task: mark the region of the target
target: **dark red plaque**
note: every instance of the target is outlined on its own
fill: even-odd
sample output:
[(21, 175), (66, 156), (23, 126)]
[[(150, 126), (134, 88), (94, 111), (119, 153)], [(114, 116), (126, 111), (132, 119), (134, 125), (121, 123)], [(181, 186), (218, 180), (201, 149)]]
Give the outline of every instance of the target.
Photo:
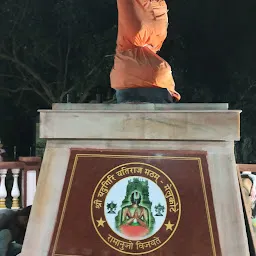
[(221, 254), (216, 223), (206, 156), (206, 152), (158, 151), (116, 151), (77, 149), (72, 149), (54, 233), (52, 240), (49, 256), (85, 256), (89, 255), (98, 256), (144, 255), (155, 256), (220, 256)]

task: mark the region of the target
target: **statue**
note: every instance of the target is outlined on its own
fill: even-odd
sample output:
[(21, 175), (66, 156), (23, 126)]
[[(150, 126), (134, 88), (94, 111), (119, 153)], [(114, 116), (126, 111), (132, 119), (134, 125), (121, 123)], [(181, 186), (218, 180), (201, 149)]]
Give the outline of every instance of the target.
[(172, 74), (171, 66), (156, 53), (160, 50), (167, 35), (168, 19), (167, 12), (168, 12), (165, 0), (117, 0), (118, 14), (118, 33), (115, 60), (110, 76), (111, 82), (111, 87), (116, 90), (117, 103), (137, 103), (141, 102), (156, 103), (169, 103), (180, 100), (180, 94), (175, 89), (175, 83)]

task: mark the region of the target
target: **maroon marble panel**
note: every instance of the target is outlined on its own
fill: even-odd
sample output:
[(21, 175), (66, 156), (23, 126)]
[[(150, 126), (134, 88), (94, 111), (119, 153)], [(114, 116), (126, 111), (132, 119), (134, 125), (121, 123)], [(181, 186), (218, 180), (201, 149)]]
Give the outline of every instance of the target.
[(173, 256), (220, 256), (221, 254), (216, 223), (206, 156), (206, 152), (160, 151), (128, 151), (72, 149), (54, 233), (52, 240), (49, 256), (117, 256), (126, 255)]

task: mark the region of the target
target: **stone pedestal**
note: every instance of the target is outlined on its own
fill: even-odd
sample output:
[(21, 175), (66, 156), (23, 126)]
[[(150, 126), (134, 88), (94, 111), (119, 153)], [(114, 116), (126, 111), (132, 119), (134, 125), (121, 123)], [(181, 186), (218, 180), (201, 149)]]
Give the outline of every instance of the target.
[[(150, 104), (122, 104), (118, 105), (90, 104), (55, 104), (52, 110), (40, 110), (40, 136), (48, 140), (42, 164), (35, 198), (21, 256), (35, 255), (39, 256), (54, 255), (94, 255), (101, 256), (136, 255), (165, 256), (169, 255), (186, 256), (194, 255), (199, 256), (217, 255), (230, 256), (244, 256), (249, 255), (234, 155), (234, 142), (240, 139), (240, 111), (228, 109), (227, 104), (170, 104), (166, 105)], [(117, 181), (122, 180), (119, 176), (124, 167), (130, 178), (138, 177), (148, 181), (149, 187), (157, 185), (165, 197), (167, 209), (160, 229), (152, 235), (151, 240), (125, 239), (115, 231), (106, 215), (112, 211), (118, 214), (118, 209), (111, 208), (111, 198), (107, 195), (105, 205), (110, 211), (100, 212), (101, 194), (102, 182), (109, 182), (109, 194)], [(149, 192), (148, 204), (144, 193), (140, 202), (145, 211), (157, 209)], [(173, 210), (167, 186), (172, 185), (172, 195), (177, 207)], [(148, 226), (157, 222), (159, 215), (148, 213), (146, 219), (151, 215), (151, 221)], [(113, 175), (114, 182), (110, 185), (109, 175)], [(128, 202), (121, 211), (123, 212), (128, 208)], [(126, 241), (125, 245), (115, 245)], [(108, 233), (104, 233), (105, 228), (109, 229)], [(131, 182), (139, 182), (133, 179)], [(145, 221), (145, 215), (141, 219)]]

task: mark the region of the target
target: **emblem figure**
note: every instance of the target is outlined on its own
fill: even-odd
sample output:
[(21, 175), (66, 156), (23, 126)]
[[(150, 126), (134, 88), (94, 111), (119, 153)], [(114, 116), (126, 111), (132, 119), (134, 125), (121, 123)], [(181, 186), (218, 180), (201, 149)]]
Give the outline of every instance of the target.
[[(123, 223), (123, 224), (120, 228), (123, 234), (124, 233), (128, 233), (125, 235), (130, 235), (129, 229), (126, 225), (133, 227), (139, 227), (139, 228), (140, 229), (136, 228), (138, 232), (138, 236), (143, 236), (147, 234), (148, 234), (149, 230), (148, 225), (148, 211), (145, 207), (141, 206), (140, 207), (141, 195), (137, 192), (133, 192), (131, 196), (131, 205), (125, 208), (124, 207), (122, 219)], [(133, 228), (132, 229), (135, 231), (135, 229)]]
[(148, 181), (141, 180), (137, 178), (135, 178), (128, 181), (125, 200), (124, 198), (121, 209), (118, 213), (116, 220), (116, 224), (117, 228), (121, 233), (130, 238), (143, 237), (149, 234), (152, 230), (155, 222), (151, 209), (152, 204), (149, 200), (149, 194)]

